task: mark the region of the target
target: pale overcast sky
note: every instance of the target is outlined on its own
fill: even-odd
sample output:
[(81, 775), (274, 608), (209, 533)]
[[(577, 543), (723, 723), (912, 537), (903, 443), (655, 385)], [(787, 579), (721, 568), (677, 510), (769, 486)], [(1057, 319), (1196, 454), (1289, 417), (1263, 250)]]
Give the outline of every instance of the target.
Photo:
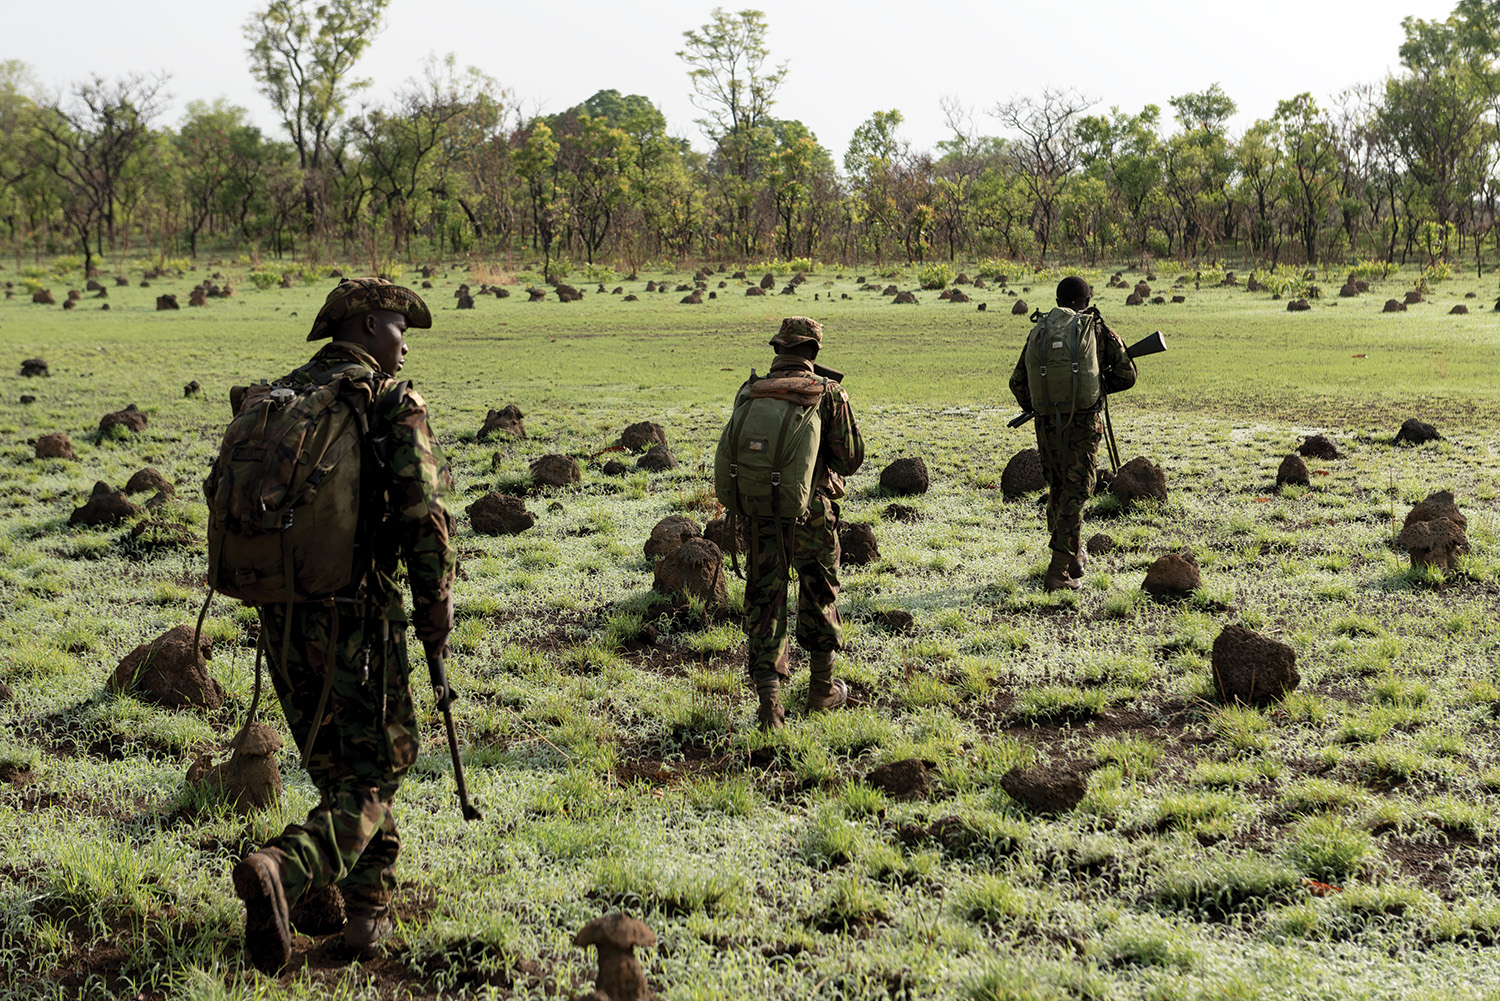
[[(1169, 98), (1220, 84), (1241, 109), (1231, 124), (1236, 130), (1273, 113), (1277, 101), (1308, 90), (1321, 102), (1350, 85), (1379, 81), (1396, 66), (1403, 16), (1440, 20), (1450, 13), (1455, 0), (1371, 0), (1358, 4), (1312, 0), (1256, 0), (1252, 3), (1132, 3), (1119, 0), (1074, 0), (1068, 3), (895, 3), (884, 0), (763, 0), (772, 60), (790, 65), (774, 113), (803, 120), (840, 161), (853, 129), (876, 109), (899, 109), (907, 120), (902, 133), (922, 150), (946, 137), (939, 101), (950, 94), (972, 108), (981, 133), (999, 134), (998, 122), (984, 114), (1000, 100), (1069, 83), (1098, 101), (1097, 112), (1116, 105), (1132, 113), (1153, 102), (1170, 117)], [(714, 3), (667, 0), (637, 4), (575, 0), (555, 6), (473, 0), (391, 0), (384, 30), (356, 70), (374, 82), (362, 99), (378, 104), (418, 71), (425, 55), (454, 53), (460, 64), (478, 66), (511, 92), (522, 111), (559, 112), (606, 88), (645, 95), (665, 111), (671, 131), (703, 149), (684, 65), (677, 57), (683, 31), (706, 23)], [(226, 97), (271, 132), (277, 120), (249, 76), (242, 25), (262, 4), (240, 0), (154, 0), (131, 7), (114, 0), (73, 0), (62, 7), (8, 2), (0, 57), (25, 60), (48, 89), (58, 90), (87, 75), (166, 70), (174, 100), (166, 118), (175, 124), (188, 100)]]

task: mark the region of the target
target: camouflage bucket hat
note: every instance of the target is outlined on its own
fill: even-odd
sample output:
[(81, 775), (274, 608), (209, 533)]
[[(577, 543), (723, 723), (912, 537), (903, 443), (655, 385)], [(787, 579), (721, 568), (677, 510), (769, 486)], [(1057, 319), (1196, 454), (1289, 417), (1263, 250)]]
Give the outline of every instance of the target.
[(342, 321), (378, 309), (390, 310), (405, 315), (409, 328), (428, 329), (432, 324), (430, 311), (421, 298), (413, 291), (384, 279), (373, 277), (343, 279), (330, 293), (315, 319), (307, 340), (312, 341), (333, 336)]
[(818, 322), (808, 317), (798, 316), (784, 318), (777, 333), (769, 342), (772, 347), (786, 348), (809, 342), (821, 344), (822, 328)]

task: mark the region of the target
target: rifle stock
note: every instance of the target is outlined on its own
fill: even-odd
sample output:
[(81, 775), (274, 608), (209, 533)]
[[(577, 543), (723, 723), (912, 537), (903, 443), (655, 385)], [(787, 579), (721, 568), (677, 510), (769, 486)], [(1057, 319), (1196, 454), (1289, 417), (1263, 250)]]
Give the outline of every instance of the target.
[(814, 374), (833, 381), (842, 382), (846, 373), (815, 362), (813, 365)]

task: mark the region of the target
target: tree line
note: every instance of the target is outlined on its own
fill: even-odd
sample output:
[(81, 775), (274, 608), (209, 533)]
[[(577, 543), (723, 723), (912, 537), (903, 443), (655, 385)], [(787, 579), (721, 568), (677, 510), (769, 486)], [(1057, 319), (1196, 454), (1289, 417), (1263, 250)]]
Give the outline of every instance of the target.
[(681, 58), (708, 153), (668, 133), (665, 115), (646, 97), (605, 89), (561, 113), (524, 115), (509, 92), (482, 71), (435, 58), (384, 103), (355, 103), (369, 85), (354, 72), (379, 30), (387, 0), (272, 0), (245, 25), (249, 70), (281, 122), (269, 136), (227, 101), (192, 102), (176, 127), (161, 123), (168, 81), (161, 76), (89, 77), (58, 95), (42, 95), (23, 61), (0, 62), (0, 234), (15, 257), (79, 253), (87, 263), (133, 252), (197, 255), (205, 241), (250, 255), (384, 258), (466, 254), (539, 259), (550, 275), (582, 262), (636, 267), (652, 259), (898, 261), (981, 259), (1105, 261), (1149, 257), (1215, 262), (1228, 255), (1269, 267), (1362, 257), (1429, 262), (1500, 249), (1495, 206), (1500, 189), (1500, 5), (1464, 0), (1441, 22), (1405, 18), (1399, 70), (1380, 83), (1353, 86), (1322, 104), (1306, 92), (1279, 101), (1274, 113), (1234, 135), (1227, 126), (1238, 107), (1218, 84), (1136, 110), (1106, 109), (1074, 89), (1052, 88), (999, 100), (981, 112), (952, 98), (940, 107), (949, 138), (921, 151), (901, 136), (901, 110), (875, 110), (837, 159), (802, 122), (774, 113), (788, 67), (772, 61), (762, 12), (714, 10), (708, 23), (683, 33)]

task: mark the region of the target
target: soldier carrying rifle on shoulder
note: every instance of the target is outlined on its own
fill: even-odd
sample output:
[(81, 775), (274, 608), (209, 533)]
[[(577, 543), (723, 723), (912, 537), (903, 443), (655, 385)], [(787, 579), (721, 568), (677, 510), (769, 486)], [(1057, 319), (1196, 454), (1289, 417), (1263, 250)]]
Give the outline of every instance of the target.
[(1078, 589), (1087, 560), (1081, 533), (1083, 507), (1095, 489), (1097, 451), (1106, 428), (1104, 410), (1107, 395), (1132, 388), (1138, 375), (1130, 351), (1090, 303), (1093, 291), (1084, 279), (1070, 275), (1057, 284), (1055, 308), (1035, 323), (1008, 384), (1022, 410), (1034, 413), (1038, 446), (1048, 486), (1046, 510), (1052, 556), (1044, 578), (1045, 590)]

